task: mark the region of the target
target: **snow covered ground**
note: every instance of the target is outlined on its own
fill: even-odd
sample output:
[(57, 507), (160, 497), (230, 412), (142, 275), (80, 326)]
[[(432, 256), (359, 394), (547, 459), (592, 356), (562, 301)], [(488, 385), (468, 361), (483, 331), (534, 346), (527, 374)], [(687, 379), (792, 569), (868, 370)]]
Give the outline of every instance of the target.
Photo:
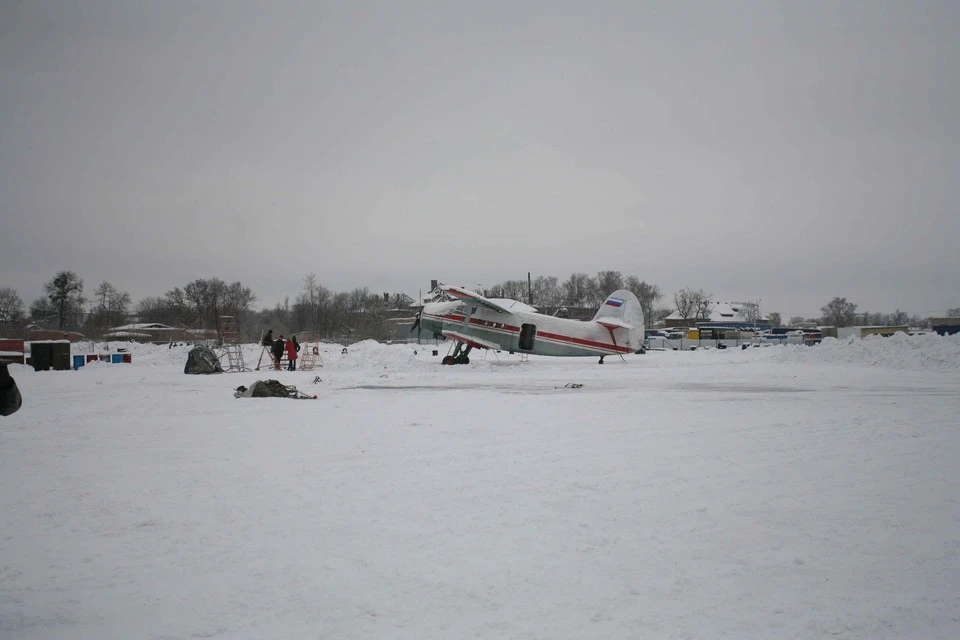
[[(958, 638), (960, 630), (960, 338), (898, 336), (808, 347), (772, 347), (740, 351), (654, 352), (598, 366), (594, 360), (474, 356), (470, 366), (441, 367), (429, 348), (369, 343), (327, 349), (321, 371), (185, 376), (186, 348), (133, 346), (133, 365), (94, 363), (76, 372), (36, 372), (12, 366), (25, 397), (24, 409), (0, 422), (0, 638), (714, 638)], [(234, 399), (233, 388), (270, 376), (319, 395), (319, 400)], [(249, 346), (246, 359), (255, 362), (259, 349)]]

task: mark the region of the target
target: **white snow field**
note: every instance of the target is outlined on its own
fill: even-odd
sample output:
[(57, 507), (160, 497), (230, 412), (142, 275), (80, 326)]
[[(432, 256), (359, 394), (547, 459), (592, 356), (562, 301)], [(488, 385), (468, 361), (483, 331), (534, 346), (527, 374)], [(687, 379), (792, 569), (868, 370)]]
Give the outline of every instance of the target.
[[(0, 422), (0, 639), (304, 638), (959, 638), (960, 624), (960, 339), (929, 335), (741, 351), (653, 352), (617, 360), (529, 358), (474, 354), (471, 366), (442, 367), (426, 346), (364, 344), (328, 348), (321, 371), (184, 376), (186, 347), (133, 346), (133, 364), (91, 364), (78, 371), (38, 373), (12, 366), (26, 401), (22, 410)], [(319, 400), (234, 399), (233, 388), (270, 376), (319, 395)]]

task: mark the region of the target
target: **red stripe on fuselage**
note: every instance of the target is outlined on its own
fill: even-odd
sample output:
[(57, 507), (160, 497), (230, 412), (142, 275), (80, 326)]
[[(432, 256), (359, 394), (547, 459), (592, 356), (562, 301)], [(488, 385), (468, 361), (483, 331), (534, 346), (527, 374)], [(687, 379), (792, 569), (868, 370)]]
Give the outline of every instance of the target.
[[(635, 350), (628, 347), (560, 334), (545, 332), (538, 330), (536, 336), (575, 345), (605, 350), (616, 353), (631, 353)], [(520, 333), (520, 327), (498, 323), (504, 325), (501, 327), (485, 325), (483, 320), (471, 317), (470, 324), (486, 329), (496, 331), (506, 331), (516, 333)], [(461, 314), (445, 314), (441, 316), (430, 314), (423, 314), (427, 317), (442, 321), (463, 322), (465, 316)]]
[(537, 338), (542, 337), (548, 339), (552, 339), (563, 342), (567, 342), (573, 344), (608, 350), (612, 352), (631, 353), (635, 350), (628, 347), (608, 343), (604, 343), (582, 338), (537, 331)]

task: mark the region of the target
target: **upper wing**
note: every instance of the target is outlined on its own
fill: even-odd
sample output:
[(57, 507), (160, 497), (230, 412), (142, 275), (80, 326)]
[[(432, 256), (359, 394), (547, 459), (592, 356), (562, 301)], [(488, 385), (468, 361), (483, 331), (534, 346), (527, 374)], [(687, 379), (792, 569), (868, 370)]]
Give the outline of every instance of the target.
[(499, 304), (508, 310), (513, 313), (538, 313), (538, 309), (520, 301), (506, 298), (493, 298), (488, 300), (495, 304)]
[(497, 303), (474, 292), (455, 287), (443, 286), (441, 290), (458, 299), (475, 303), (480, 306), (487, 308), (500, 313), (510, 313), (509, 309)]
[(619, 319), (611, 317), (602, 317), (596, 319), (596, 322), (609, 329), (623, 328), (629, 330), (635, 328), (631, 324)]
[(462, 342), (476, 348), (485, 349), (502, 350), (500, 345), (494, 342), (485, 340), (460, 332), (448, 330), (443, 330), (442, 334), (447, 337), (457, 341)]

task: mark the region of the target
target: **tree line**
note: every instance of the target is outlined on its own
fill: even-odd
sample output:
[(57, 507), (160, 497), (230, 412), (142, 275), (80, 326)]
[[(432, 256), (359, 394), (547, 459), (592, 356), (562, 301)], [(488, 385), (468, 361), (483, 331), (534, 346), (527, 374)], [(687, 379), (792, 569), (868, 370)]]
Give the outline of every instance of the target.
[(641, 280), (633, 275), (624, 276), (620, 271), (599, 271), (595, 277), (582, 272), (574, 272), (566, 281), (560, 282), (555, 276), (539, 276), (531, 281), (519, 280), (508, 280), (494, 286), (485, 292), (492, 297), (510, 298), (529, 302), (543, 312), (552, 313), (561, 307), (576, 308), (597, 308), (609, 294), (620, 289), (626, 289), (635, 294), (640, 302), (648, 327), (654, 323), (658, 315), (665, 317), (663, 311), (669, 316), (670, 310), (660, 310), (655, 307), (663, 296), (659, 287)]
[(61, 271), (44, 285), (44, 294), (32, 302), (27, 309), (17, 291), (9, 287), (0, 288), (0, 331), (22, 331), (28, 326), (67, 332), (78, 332), (91, 339), (99, 339), (115, 327), (134, 322), (161, 323), (175, 328), (219, 331), (219, 320), (224, 316), (237, 317), (243, 340), (259, 339), (262, 327), (270, 326), (277, 334), (304, 331), (323, 337), (358, 335), (379, 339), (389, 337), (384, 321), (390, 309), (401, 301), (371, 293), (367, 288), (358, 288), (348, 292), (334, 292), (321, 285), (313, 273), (304, 278), (303, 287), (291, 305), (289, 298), (271, 308), (254, 309), (257, 297), (250, 287), (239, 281), (229, 283), (219, 278), (198, 279), (174, 288), (159, 296), (149, 296), (133, 305), (129, 293), (108, 282), (101, 282), (88, 298), (83, 279), (73, 271)]
[[(257, 340), (264, 328), (273, 328), (276, 335), (304, 331), (326, 339), (366, 338), (385, 339), (393, 337), (387, 318), (415, 312), (412, 299), (402, 295), (375, 294), (365, 287), (337, 293), (322, 285), (314, 272), (304, 277), (301, 287), (291, 303), (289, 296), (273, 307), (256, 310), (257, 295), (239, 280), (229, 283), (219, 278), (197, 279), (157, 296), (147, 297), (133, 305), (129, 293), (104, 280), (86, 297), (83, 279), (73, 271), (60, 271), (44, 285), (44, 293), (26, 308), (16, 289), (0, 287), (0, 327), (5, 333), (21, 330), (31, 323), (47, 329), (79, 332), (92, 339), (99, 339), (112, 328), (132, 321), (161, 323), (182, 329), (218, 330), (218, 318), (227, 315), (237, 317), (244, 340)], [(700, 289), (685, 288), (675, 293), (669, 305), (659, 304), (665, 298), (659, 287), (619, 271), (607, 270), (593, 276), (577, 271), (561, 282), (556, 276), (539, 276), (531, 280), (506, 280), (484, 291), (485, 295), (526, 301), (548, 314), (565, 308), (589, 310), (597, 308), (611, 292), (621, 289), (632, 291), (640, 302), (648, 329), (675, 311), (686, 322), (692, 324), (709, 318), (714, 297)], [(898, 309), (891, 313), (858, 312), (858, 305), (836, 296), (822, 308), (820, 318), (790, 317), (789, 327), (809, 322), (840, 327), (857, 324), (926, 326), (929, 321)], [(775, 326), (783, 324), (779, 313), (762, 314), (759, 302), (740, 303), (741, 314), (747, 322), (768, 321)], [(947, 311), (951, 317), (960, 317), (960, 307)]]
[[(897, 309), (891, 313), (886, 313), (863, 311), (858, 311), (858, 305), (849, 301), (844, 297), (834, 297), (830, 302), (822, 307), (819, 322), (824, 325), (840, 327), (855, 326), (905, 326), (921, 328), (929, 328), (930, 324), (929, 319)], [(960, 317), (960, 307), (947, 310), (947, 317)], [(804, 322), (803, 318), (794, 317), (789, 321), (795, 325)]]
[[(23, 328), (28, 322), (47, 329), (79, 332), (93, 339), (100, 338), (112, 328), (130, 321), (162, 323), (176, 328), (216, 330), (219, 316), (229, 315), (238, 318), (243, 338), (256, 340), (264, 328), (273, 328), (275, 334), (305, 331), (325, 338), (358, 337), (385, 339), (392, 337), (393, 331), (384, 320), (405, 311), (412, 316), (416, 311), (414, 299), (401, 295), (375, 294), (365, 287), (339, 292), (327, 289), (312, 272), (304, 278), (300, 290), (292, 300), (288, 297), (273, 307), (255, 310), (256, 294), (240, 281), (228, 283), (218, 278), (198, 279), (167, 291), (164, 295), (146, 297), (134, 305), (129, 294), (108, 282), (100, 283), (90, 299), (86, 296), (83, 279), (74, 271), (61, 271), (44, 285), (44, 294), (32, 302), (26, 312), (21, 298), (13, 288), (0, 288), (0, 322), (8, 329)], [(561, 307), (596, 307), (614, 290), (625, 288), (637, 294), (649, 324), (670, 312), (653, 308), (662, 296), (658, 287), (617, 271), (601, 271), (595, 277), (584, 273), (574, 273), (564, 282), (553, 276), (541, 276), (532, 281), (507, 280), (487, 290), (488, 295), (531, 301), (542, 310), (551, 312)]]

